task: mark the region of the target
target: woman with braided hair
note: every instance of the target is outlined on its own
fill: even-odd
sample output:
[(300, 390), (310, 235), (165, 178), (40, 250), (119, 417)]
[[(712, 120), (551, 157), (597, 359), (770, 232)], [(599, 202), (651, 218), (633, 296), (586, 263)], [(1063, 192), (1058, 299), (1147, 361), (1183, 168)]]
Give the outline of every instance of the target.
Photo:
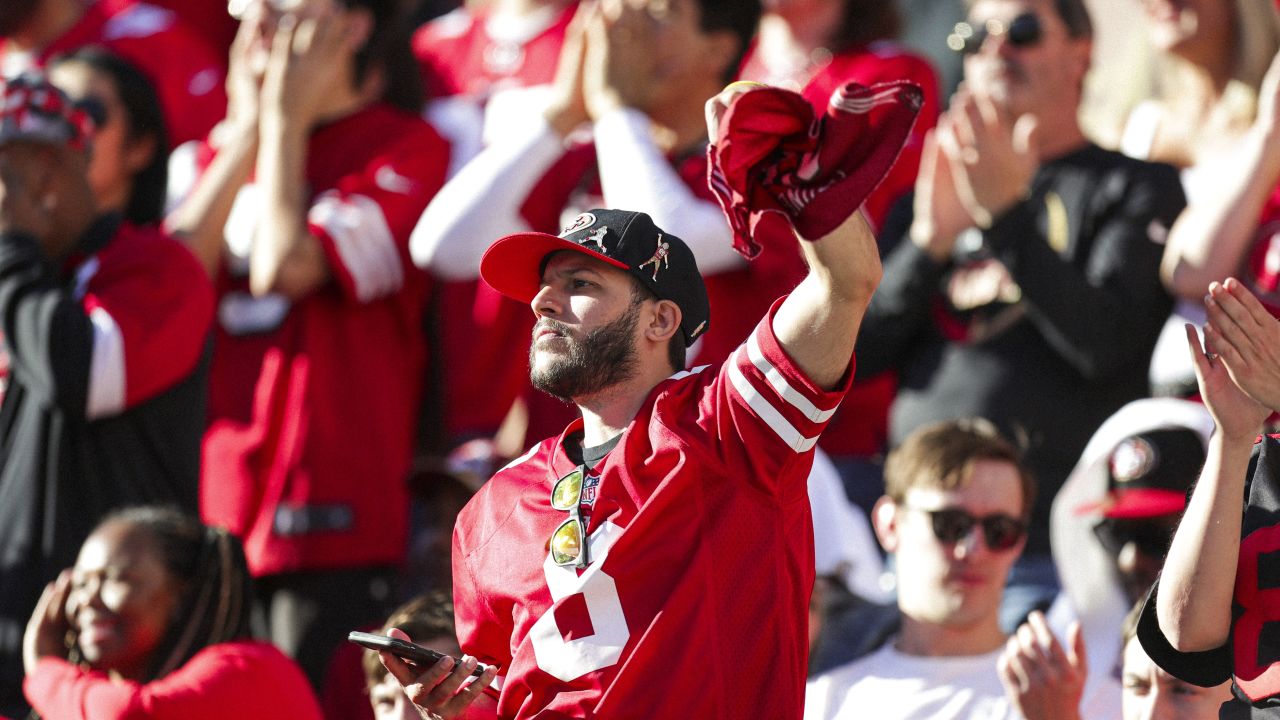
[(242, 548), (234, 537), (169, 508), (145, 507), (120, 510), (103, 521), (83, 544), (74, 568), (64, 571), (46, 589), (24, 635), (25, 693), (36, 712), (46, 720), (128, 718), (232, 718), (243, 720), (267, 717), (320, 719), (319, 707), (302, 672), (274, 646), (249, 638), (250, 580)]

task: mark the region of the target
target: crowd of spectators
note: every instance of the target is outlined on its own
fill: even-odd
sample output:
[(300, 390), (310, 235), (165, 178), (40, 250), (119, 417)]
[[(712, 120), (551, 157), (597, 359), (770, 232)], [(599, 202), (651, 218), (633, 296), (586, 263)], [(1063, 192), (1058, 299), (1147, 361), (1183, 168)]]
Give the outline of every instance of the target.
[[(495, 239), (520, 232), (566, 233), (595, 207), (640, 211), (687, 243), (705, 280), (711, 315), (671, 343), (687, 368), (725, 362), (810, 268), (797, 244), (760, 222), (762, 254), (745, 261), (709, 180), (707, 100), (738, 79), (795, 91), (820, 115), (844, 85), (907, 81), (920, 87), (920, 108), (900, 156), (861, 209), (878, 242), (884, 274), (857, 333), (855, 372), (844, 402), (827, 416), (808, 481), (818, 571), (810, 606), (806, 718), (1207, 718), (1231, 711), (1280, 718), (1266, 554), (1276, 506), (1275, 441), (1252, 442), (1280, 416), (1280, 183), (1280, 2), (1269, 0), (1107, 0), (1140, 8), (1145, 28), (1118, 27), (1103, 3), (1077, 0), (156, 0), (4, 0), (0, 19), (0, 718), (294, 717), (348, 720), (418, 716), (399, 676), (344, 639), (348, 631), (379, 629), (463, 658), (453, 614), (450, 546), (455, 517), (492, 474), (579, 416), (578, 407), (534, 389), (529, 377), (534, 312), (480, 280), (481, 258)], [(1099, 76), (1137, 87), (1115, 138), (1091, 137)], [(479, 711), (478, 688), (433, 716)], [(1138, 68), (1118, 66), (1140, 49), (1152, 59)]]

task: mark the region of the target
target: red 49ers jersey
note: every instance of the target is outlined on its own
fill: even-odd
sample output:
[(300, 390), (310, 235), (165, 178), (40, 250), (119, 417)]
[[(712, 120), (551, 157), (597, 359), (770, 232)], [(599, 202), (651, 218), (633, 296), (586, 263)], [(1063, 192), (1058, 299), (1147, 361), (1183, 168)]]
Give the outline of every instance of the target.
[(428, 202), (443, 183), (449, 148), (422, 119), (380, 103), (313, 130), (308, 144), (307, 181), (312, 194), (307, 225), (324, 250), (332, 280), (294, 302), (273, 294), (254, 296), (248, 289), (248, 259), (264, 200), (254, 184), (241, 188), (225, 227), (226, 259), (220, 279), (213, 362), (210, 377), (209, 424), (203, 447), (202, 516), (207, 523), (224, 526), (243, 539), (249, 566), (256, 576), (297, 571), (398, 564), (403, 558), (408, 529), (406, 477), (412, 458), (414, 432), (426, 354), (421, 322), (431, 279), (412, 265), (407, 248), (410, 232)]
[(464, 509), (455, 527), (453, 560), (457, 627), (463, 651), (500, 666), (499, 718), (800, 718), (802, 713), (807, 657), (807, 607), (814, 576), (813, 531), (805, 483), (817, 437), (845, 391), (826, 392), (813, 385), (787, 357), (770, 329), (777, 304), (746, 341), (723, 365), (678, 373), (657, 386), (609, 454), (593, 469), (599, 484), (584, 483), (583, 511), (587, 514), (591, 563), (584, 570), (554, 565), (546, 548), (550, 535), (569, 515), (550, 506), (552, 484), (576, 466), (564, 451), (564, 438), (582, 428), (579, 419), (561, 437), (545, 441), (496, 474)]

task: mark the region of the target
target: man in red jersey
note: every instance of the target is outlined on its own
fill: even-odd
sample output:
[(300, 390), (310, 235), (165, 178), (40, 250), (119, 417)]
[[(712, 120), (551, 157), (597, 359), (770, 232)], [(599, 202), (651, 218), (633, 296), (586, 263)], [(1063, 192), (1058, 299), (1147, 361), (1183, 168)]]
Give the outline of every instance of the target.
[(0, 6), (0, 70), (9, 77), (31, 68), (43, 66), (51, 57), (87, 46), (100, 45), (136, 65), (151, 80), (161, 101), (171, 148), (203, 137), (224, 113), (227, 100), (224, 87), (225, 63), (216, 49), (209, 45), (197, 30), (184, 24), (173, 11), (136, 0), (10, 0)]
[[(807, 656), (807, 605), (814, 578), (813, 534), (806, 486), (814, 445), (849, 383), (854, 335), (880, 275), (878, 253), (870, 228), (857, 212), (827, 237), (799, 243), (812, 270), (789, 296), (774, 305), (742, 346), (723, 365), (683, 371), (685, 348), (708, 330), (708, 295), (690, 248), (641, 212), (594, 210), (579, 215), (559, 236), (529, 231), (506, 237), (491, 246), (481, 264), (482, 278), (509, 297), (529, 302), (537, 317), (530, 354), (531, 382), (545, 393), (574, 402), (584, 416), (498, 472), (460, 514), (454, 537), (454, 581), (459, 637), (463, 651), (495, 667), (498, 718), (638, 717), (801, 717)], [(468, 658), (452, 672), (447, 660), (420, 675), (389, 656), (383, 660), (424, 710), (448, 717), (476, 693), (474, 685), (454, 696), (460, 677), (478, 661)], [(719, 95), (713, 107), (722, 110), (735, 90)]]
[(231, 110), (199, 155), (199, 180), (169, 221), (217, 278), (219, 300), (211, 381), (210, 422), (204, 443), (201, 513), (207, 522), (226, 526), (242, 538), (272, 639), (293, 655), (317, 683), (332, 651), (349, 630), (384, 618), (396, 567), (403, 561), (408, 536), (407, 476), (427, 348), (420, 328), (430, 280), (408, 260), (407, 240), (415, 221), (444, 178), (448, 155), (444, 141), (419, 117), (420, 85), (414, 74), (394, 73), (397, 58), (409, 58), (408, 42), (396, 30), (398, 0), (303, 0), (282, 13), (274, 4), (259, 0), (250, 8), (232, 54)]
[[(507, 120), (510, 126), (450, 180), (425, 213), (410, 242), (415, 260), (447, 279), (474, 279), (484, 245), (475, 241), (527, 230), (555, 233), (579, 213), (595, 206), (627, 207), (649, 213), (659, 226), (678, 227), (707, 275), (713, 306), (712, 330), (689, 355), (697, 362), (720, 362), (752, 331), (754, 318), (765, 311), (768, 301), (751, 303), (752, 313), (736, 313), (743, 301), (777, 297), (798, 282), (805, 272), (798, 254), (783, 239), (781, 252), (768, 252), (750, 266), (731, 247), (732, 234), (707, 184), (706, 131), (702, 103), (732, 80), (760, 16), (759, 0), (647, 0), (584, 6), (568, 31), (553, 86), (541, 103), (531, 98)], [(484, 328), (498, 328), (468, 341), (487, 348), (485, 416), (454, 417), (457, 431), (486, 431), (528, 387), (520, 352), (511, 353), (511, 338), (527, 334), (530, 318), (512, 302), (505, 307), (477, 308), (474, 316)], [(530, 442), (563, 426), (563, 417), (552, 424), (530, 418)]]
[(97, 209), (87, 175), (90, 122), (62, 93), (35, 74), (0, 83), (0, 330), (11, 365), (0, 415), (0, 714), (23, 717), (21, 636), (44, 585), (73, 563), (83, 541), (106, 514), (127, 505), (161, 502), (195, 512), (208, 373), (206, 356), (214, 293), (197, 262), (184, 247), (150, 227), (135, 227)]

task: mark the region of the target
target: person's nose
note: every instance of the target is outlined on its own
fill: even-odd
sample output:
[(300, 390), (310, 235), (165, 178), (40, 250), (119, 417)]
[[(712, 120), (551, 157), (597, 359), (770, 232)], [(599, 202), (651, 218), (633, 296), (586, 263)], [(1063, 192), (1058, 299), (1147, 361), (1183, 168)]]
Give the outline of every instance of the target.
[(558, 294), (550, 284), (543, 284), (531, 302), (531, 307), (536, 316), (543, 317), (557, 317), (563, 308), (563, 301), (559, 298)]

